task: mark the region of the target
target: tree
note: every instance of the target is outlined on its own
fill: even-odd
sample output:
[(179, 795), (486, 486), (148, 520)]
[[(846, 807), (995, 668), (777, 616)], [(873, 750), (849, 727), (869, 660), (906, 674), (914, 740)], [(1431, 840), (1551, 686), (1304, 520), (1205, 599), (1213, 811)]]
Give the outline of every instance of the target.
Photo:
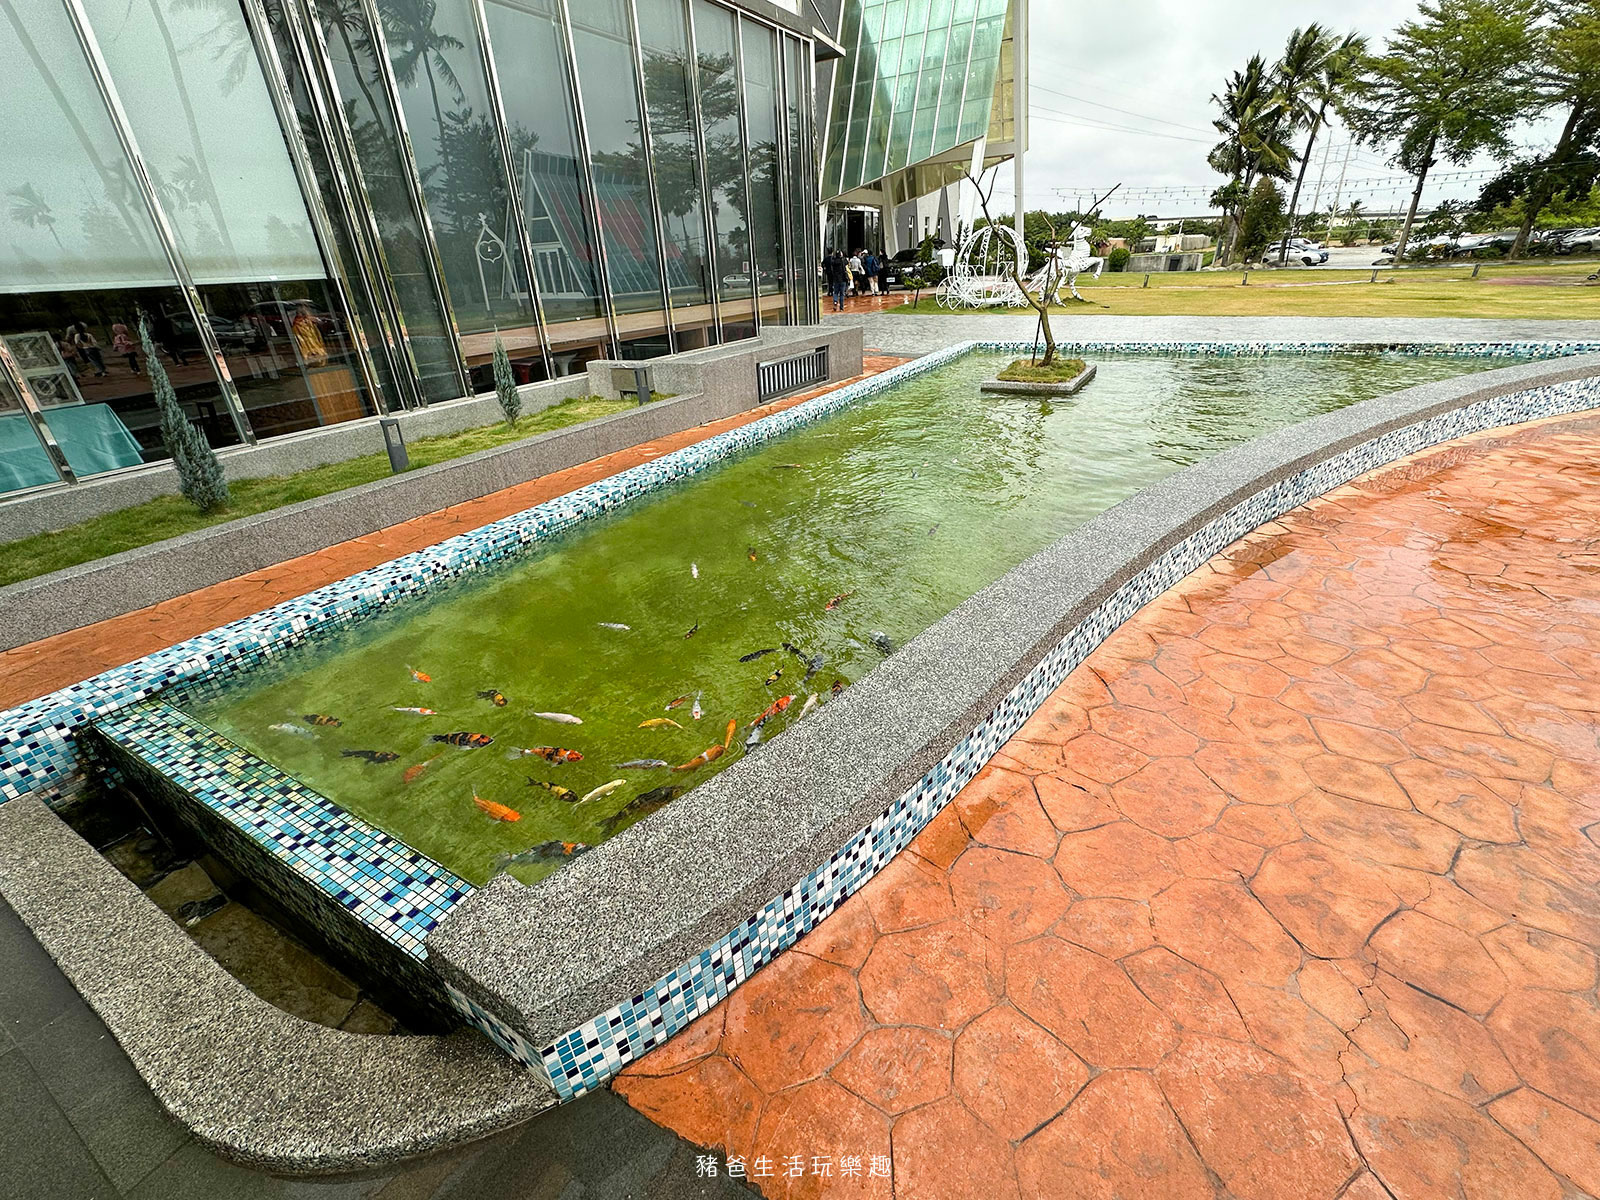
[[(1039, 361), (1038, 366), (1049, 366), (1054, 362), (1057, 350), (1049, 322), (1048, 307), (1050, 295), (1035, 297), (1028, 289), (1026, 281), (1022, 276), (1019, 264), (1014, 256), (1004, 254), (1004, 259), (1009, 267), (1013, 282), (1038, 315), (1045, 347), (1044, 356)], [(981, 183), (968, 171), (965, 176), (975, 189), (986, 223), (995, 223), (988, 207), (988, 195)]]
[(514, 429), (521, 412), (522, 402), (517, 387), (508, 353), (502, 339), (497, 332), (495, 339), (493, 357), (493, 372), (496, 395), (507, 423)]
[(1366, 49), (1365, 38), (1353, 32), (1338, 40), (1326, 33), (1318, 45), (1316, 66), (1306, 88), (1305, 99), (1307, 117), (1302, 123), (1308, 132), (1288, 210), (1288, 220), (1279, 252), (1279, 265), (1287, 261), (1289, 233), (1294, 229), (1297, 209), (1307, 169), (1318, 134), (1326, 123), (1329, 108), (1342, 111), (1346, 98), (1350, 95)]
[(1294, 153), (1283, 139), (1284, 100), (1260, 54), (1251, 57), (1243, 72), (1233, 71), (1221, 95), (1213, 94), (1212, 100), (1222, 112), (1212, 123), (1224, 137), (1208, 154), (1208, 164), (1231, 181), (1215, 195), (1221, 198), (1232, 234), (1219, 248), (1219, 261), (1225, 265), (1231, 257), (1238, 240), (1242, 203), (1252, 189), (1258, 174), (1286, 178)]
[(1543, 109), (1566, 107), (1567, 115), (1556, 145), (1549, 153), (1526, 164), (1520, 180), (1524, 200), (1523, 217), (1508, 257), (1521, 257), (1535, 223), (1556, 193), (1575, 200), (1589, 190), (1600, 175), (1596, 157), (1600, 155), (1600, 5), (1593, 0), (1547, 0), (1546, 10), (1550, 19), (1534, 32), (1533, 84)]
[(1441, 158), (1460, 165), (1483, 151), (1505, 158), (1511, 151), (1510, 128), (1538, 106), (1530, 74), (1532, 8), (1529, 0), (1425, 0), (1420, 9), (1422, 19), (1401, 24), (1380, 57), (1368, 56), (1358, 82), (1363, 102), (1348, 114), (1353, 133), (1368, 144), (1397, 146), (1390, 161), (1417, 179), (1397, 243), (1396, 258), (1403, 257), (1429, 171)]
[(1285, 219), (1282, 194), (1274, 180), (1264, 176), (1257, 181), (1243, 210), (1238, 241), (1241, 258), (1247, 261), (1265, 249), (1273, 237), (1282, 229)]
[(229, 490), (220, 464), (201, 431), (188, 420), (177, 401), (174, 389), (154, 345), (146, 320), (140, 319), (140, 335), (150, 384), (159, 412), (161, 434), (178, 474), (181, 494), (203, 513), (210, 513), (227, 506), (230, 500)]

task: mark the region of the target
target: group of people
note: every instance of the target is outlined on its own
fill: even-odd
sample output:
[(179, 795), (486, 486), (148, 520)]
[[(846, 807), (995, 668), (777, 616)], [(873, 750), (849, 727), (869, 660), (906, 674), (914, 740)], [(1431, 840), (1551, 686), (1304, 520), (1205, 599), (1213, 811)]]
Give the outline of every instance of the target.
[[(56, 340), (61, 358), (76, 378), (82, 369), (90, 371), (95, 378), (105, 378), (109, 373), (101, 343), (84, 321), (71, 323)], [(110, 325), (110, 348), (113, 354), (124, 359), (130, 371), (136, 375), (141, 374), (138, 337), (126, 322), (117, 321)], [(158, 349), (169, 356), (176, 365), (187, 365), (187, 359), (177, 342), (176, 331), (169, 317), (158, 313), (150, 322), (153, 340)]]
[(823, 271), (835, 311), (842, 311), (848, 295), (887, 294), (890, 259), (883, 251), (875, 253), (869, 249), (861, 249), (848, 256), (836, 248), (830, 248), (823, 262)]

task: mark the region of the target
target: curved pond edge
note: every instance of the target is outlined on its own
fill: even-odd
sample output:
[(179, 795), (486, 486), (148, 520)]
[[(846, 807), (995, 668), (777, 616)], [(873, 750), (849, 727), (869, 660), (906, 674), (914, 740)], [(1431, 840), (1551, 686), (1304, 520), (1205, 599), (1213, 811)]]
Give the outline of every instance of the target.
[(1173, 354), (1309, 354), (1376, 350), (1445, 354), (1569, 356), (1412, 388), (1309, 421), (1216, 457), (1131, 498), (1026, 562), (965, 603), (783, 739), (781, 753), (745, 760), (532, 890), (505, 877), (465, 898), (426, 941), (430, 959), (471, 1021), (537, 1072), (520, 1072), (473, 1037), (368, 1039), (301, 1023), (246, 992), (45, 806), (69, 799), (82, 780), (75, 734), (84, 724), (181, 684), (228, 675), (309, 639), (516, 554), (543, 537), (975, 348), (1026, 349), (1017, 343), (967, 342), (330, 586), (0, 714), (0, 802), (0, 834), (0, 889), (109, 1026), (166, 1108), (214, 1150), (288, 1172), (350, 1170), (484, 1135), (590, 1088), (694, 1019), (819, 921), (899, 852), (1080, 659), (1133, 611), (1239, 535), (1354, 476), (1434, 443), (1482, 429), (1600, 406), (1600, 344), (1534, 343), (1149, 342), (1070, 342), (1073, 350)]
[(1199, 463), (1113, 507), (1015, 568), (920, 635), (761, 755), (741, 760), (693, 792), (531, 888), (503, 875), (461, 901), (427, 939), (430, 960), (474, 1022), (522, 1062), (542, 1066), (564, 1100), (592, 1089), (705, 1012), (815, 926), (902, 850), (1090, 653), (1136, 611), (1247, 532), (1365, 473), (1425, 448), (1483, 430), (1600, 407), (1600, 354), (1562, 362), (1541, 362), (1416, 386), (1310, 419)]

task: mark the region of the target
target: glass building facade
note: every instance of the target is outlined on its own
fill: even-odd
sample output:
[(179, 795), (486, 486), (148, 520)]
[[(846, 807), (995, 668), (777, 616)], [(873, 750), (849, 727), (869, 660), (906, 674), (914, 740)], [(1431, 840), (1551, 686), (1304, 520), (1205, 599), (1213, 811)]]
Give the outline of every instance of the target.
[(847, 55), (835, 71), (829, 104), (819, 192), (823, 200), (838, 197), (985, 138), (1002, 141), (1010, 134), (992, 126), (997, 96), (1009, 82), (1009, 67), (1004, 64), (1009, 0), (844, 0), (839, 19), (839, 40)]
[(7, 0), (0, 6), (0, 420), (0, 494), (71, 481), (166, 458), (141, 327), (188, 417), (215, 447), (248, 442), (489, 391), (495, 338), (503, 340), (520, 383), (581, 371), (592, 358), (645, 358), (755, 335), (762, 325), (816, 321), (814, 221), (817, 194), (810, 29), (709, 0)]

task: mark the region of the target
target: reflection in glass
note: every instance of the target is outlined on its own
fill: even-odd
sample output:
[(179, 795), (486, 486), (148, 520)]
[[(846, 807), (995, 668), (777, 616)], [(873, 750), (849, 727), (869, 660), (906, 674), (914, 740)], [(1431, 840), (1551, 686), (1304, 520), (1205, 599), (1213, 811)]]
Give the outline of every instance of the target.
[(808, 234), (814, 210), (808, 202), (808, 166), (810, 153), (805, 121), (810, 108), (803, 46), (798, 39), (783, 35), (782, 40), (787, 126), (787, 148), (786, 163), (789, 204), (788, 234), (791, 269), (788, 282), (794, 319), (801, 324), (810, 321), (808, 291), (816, 291), (818, 255), (812, 253), (808, 245)]
[(692, 349), (716, 339), (710, 304), (712, 266), (706, 243), (704, 206), (700, 178), (701, 165), (696, 143), (686, 10), (681, 0), (636, 0), (641, 42), (652, 159), (662, 219), (670, 303), (674, 307), (679, 349)]
[(989, 127), (996, 78), (1007, 17), (1008, 0), (979, 0), (978, 17), (973, 33), (971, 53), (967, 70), (961, 121), (956, 137), (961, 142), (970, 141), (984, 135)]
[(340, 100), (340, 115), (351, 140), (360, 179), (377, 222), (386, 271), (406, 326), (405, 331), (425, 396), (430, 402), (454, 399), (462, 393), (456, 370), (454, 336), (448, 327), (433, 285), (427, 244), (410, 198), (410, 187), (393, 112), (386, 100), (375, 38), (365, 19), (359, 0), (317, 0), (314, 8)]
[(527, 223), (526, 236), (534, 263), (558, 375), (581, 369), (588, 359), (609, 354), (609, 331), (605, 320), (596, 258), (592, 204), (582, 170), (573, 94), (557, 10), (552, 0), (491, 0), (486, 5), (488, 25)]
[(736, 29), (734, 13), (706, 0), (694, 0), (693, 13), (702, 121), (716, 249), (716, 272), (724, 341), (754, 335), (753, 280), (745, 186), (746, 172), (740, 127), (740, 98), (735, 46)]
[[(197, 335), (64, 7), (0, 0), (0, 124), (7, 133), (0, 172), (0, 334), (56, 432), (57, 441), (80, 477), (164, 457), (143, 355), (136, 345), (140, 316), (148, 318), (157, 332), (180, 403), (216, 446), (237, 441), (212, 369), (198, 350)], [(0, 407), (0, 492), (58, 479), (9, 387)]]
[[(783, 219), (780, 204), (780, 169), (778, 135), (778, 104), (774, 32), (767, 26), (741, 20), (748, 150), (748, 172), (751, 202), (750, 226), (757, 291), (762, 296), (783, 296), (787, 276)], [(762, 319), (778, 323), (784, 318), (785, 304), (761, 302)]]

